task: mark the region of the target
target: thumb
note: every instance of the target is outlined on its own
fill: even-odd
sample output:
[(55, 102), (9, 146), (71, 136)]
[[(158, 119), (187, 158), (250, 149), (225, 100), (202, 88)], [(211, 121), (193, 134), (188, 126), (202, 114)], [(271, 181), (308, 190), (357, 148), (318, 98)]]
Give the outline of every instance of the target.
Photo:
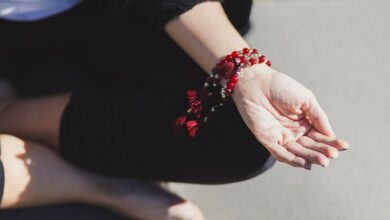
[(307, 103), (302, 106), (302, 110), (311, 122), (314, 127), (323, 134), (330, 137), (335, 137), (335, 133), (331, 127), (327, 114), (325, 113), (319, 104), (315, 96), (311, 94), (311, 96)]

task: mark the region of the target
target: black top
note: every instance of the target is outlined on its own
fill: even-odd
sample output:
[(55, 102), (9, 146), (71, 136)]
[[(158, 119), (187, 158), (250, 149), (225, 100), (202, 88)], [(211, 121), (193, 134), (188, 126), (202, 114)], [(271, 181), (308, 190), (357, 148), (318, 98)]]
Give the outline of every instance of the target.
[[(180, 50), (163, 31), (164, 24), (175, 17), (189, 10), (204, 0), (86, 0), (71, 10), (40, 21), (29, 23), (21, 23), (11, 22), (0, 19), (0, 47), (2, 51), (0, 57), (2, 61), (2, 75), (12, 78), (19, 75), (24, 75), (25, 69), (46, 58), (51, 58), (55, 52), (61, 50), (59, 59), (67, 59), (71, 57), (72, 61), (82, 62), (82, 65), (94, 64), (96, 71), (90, 70), (85, 74), (101, 75), (105, 73), (116, 74), (118, 69), (123, 69), (123, 65), (129, 60), (135, 60), (131, 57), (123, 57), (126, 62), (120, 59), (111, 65), (113, 69), (101, 68), (96, 61), (96, 57), (86, 57), (81, 51), (97, 50), (99, 46), (105, 47), (102, 42), (93, 41), (97, 36), (107, 33), (107, 29), (114, 25), (122, 25), (123, 29), (129, 29), (132, 33), (128, 36), (124, 36), (119, 33), (113, 33), (118, 38), (125, 38), (134, 43), (131, 49), (140, 52), (145, 46), (159, 49), (165, 57), (171, 50)], [(249, 18), (252, 4), (252, 0), (224, 0), (223, 6), (232, 24), (243, 34), (249, 29)], [(124, 48), (118, 43), (117, 47), (107, 48), (107, 56), (111, 56), (110, 52), (120, 54)], [(100, 61), (106, 57), (99, 57)], [(22, 57), (19, 52), (23, 51)]]
[[(198, 4), (206, 0), (118, 0), (114, 1), (106, 0), (88, 0), (82, 4), (87, 4), (91, 3), (90, 5), (91, 11), (100, 14), (108, 14), (113, 17), (117, 17), (122, 14), (121, 11), (128, 10), (130, 13), (130, 17), (146, 27), (150, 30), (156, 30), (161, 31), (163, 26), (170, 20), (179, 15), (189, 10)], [(221, 0), (223, 6), (229, 18), (235, 27), (241, 29), (247, 25), (253, 0)]]
[[(121, 1), (106, 1), (105, 4), (109, 4), (111, 10), (114, 14), (118, 14), (115, 10), (125, 7), (130, 6), (131, 11), (135, 19), (142, 22), (148, 27), (152, 29), (159, 30), (170, 20), (179, 15), (189, 10), (198, 4), (206, 0), (123, 0)], [(241, 27), (241, 28), (247, 24), (249, 17), (250, 9), (252, 4), (252, 0), (223, 0), (223, 5), (228, 15), (235, 27)], [(91, 0), (95, 2), (97, 0)]]
[[(174, 136), (170, 127), (176, 118), (187, 109), (186, 93), (187, 89), (200, 88), (203, 84), (206, 74), (183, 50), (164, 33), (163, 26), (169, 20), (188, 10), (201, 1), (189, 0), (134, 0), (130, 1), (110, 0), (86, 0), (73, 9), (38, 22), (19, 24), (12, 22), (0, 21), (1, 74), (7, 73), (17, 78), (12, 80), (20, 96), (45, 95), (60, 92), (56, 81), (66, 82), (59, 77), (62, 71), (68, 77), (70, 73), (77, 71), (75, 75), (80, 76), (79, 85), (71, 89), (73, 95), (61, 119), (60, 140), (61, 155), (74, 164), (88, 170), (109, 175), (167, 181), (214, 183), (230, 182), (250, 178), (263, 166), (270, 154), (258, 142), (243, 121), (234, 105), (225, 106), (212, 117), (196, 139)], [(225, 0), (223, 4), (225, 11), (235, 27), (242, 33), (248, 28), (251, 0)], [(47, 90), (47, 85), (56, 86), (52, 91)], [(37, 87), (46, 89), (37, 93), (37, 88), (27, 88)]]

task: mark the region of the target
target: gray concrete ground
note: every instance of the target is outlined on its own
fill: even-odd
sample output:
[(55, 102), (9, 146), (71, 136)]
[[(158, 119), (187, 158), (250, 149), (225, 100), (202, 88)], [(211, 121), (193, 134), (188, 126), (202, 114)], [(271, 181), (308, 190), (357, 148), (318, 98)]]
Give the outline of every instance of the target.
[(309, 219), (320, 220), (384, 220), (390, 219), (390, 146), (388, 140), (390, 136), (390, 23), (390, 1), (360, 1), (349, 1), (343, 0), (335, 1), (305, 0), (288, 1), (257, 1), (253, 13), (254, 29), (247, 38), (252, 45), (262, 50), (273, 61), (275, 69), (289, 74), (314, 91), (329, 116), (338, 135), (350, 141), (351, 149), (343, 154), (326, 169), (316, 168), (310, 172), (293, 168), (279, 164), (265, 174), (246, 182), (221, 186), (175, 185), (179, 190), (192, 199), (202, 208), (209, 219), (216, 220), (283, 220), (288, 219), (305, 220)]

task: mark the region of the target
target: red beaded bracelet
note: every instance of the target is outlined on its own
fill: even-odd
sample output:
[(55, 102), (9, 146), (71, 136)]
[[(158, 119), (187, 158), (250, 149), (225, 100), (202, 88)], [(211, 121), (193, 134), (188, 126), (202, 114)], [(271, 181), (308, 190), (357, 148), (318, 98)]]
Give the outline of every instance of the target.
[(258, 50), (256, 49), (252, 49), (244, 48), (244, 49), (240, 51), (236, 51), (232, 52), (232, 54), (226, 56), (218, 65), (222, 65), (222, 64), (230, 62), (234, 62), (236, 66), (235, 73), (231, 75), (229, 79), (224, 87), (223, 94), (220, 95), (230, 96), (234, 89), (235, 84), (238, 80), (238, 78), (241, 73), (243, 68), (249, 67), (254, 65), (256, 64), (260, 64), (264, 63), (268, 66), (270, 67), (271, 65), (271, 61), (267, 60), (266, 59), (264, 55), (259, 55)]
[(207, 122), (211, 115), (215, 111), (226, 103), (232, 103), (231, 95), (242, 71), (244, 68), (252, 66), (256, 64), (265, 64), (270, 67), (272, 63), (264, 57), (266, 56), (259, 54), (257, 49), (251, 49), (245, 48), (240, 51), (234, 51), (223, 59), (216, 66), (209, 74), (203, 86), (200, 90), (187, 90), (187, 98), (189, 107), (185, 113), (176, 119), (172, 127), (175, 134), (181, 136), (185, 129), (190, 137), (194, 137), (196, 136), (201, 125)]

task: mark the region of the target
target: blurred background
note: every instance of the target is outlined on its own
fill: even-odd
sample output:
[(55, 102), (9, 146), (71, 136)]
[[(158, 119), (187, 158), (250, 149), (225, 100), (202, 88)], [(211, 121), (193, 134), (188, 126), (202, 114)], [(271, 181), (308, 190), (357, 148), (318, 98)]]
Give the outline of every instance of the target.
[(340, 155), (338, 160), (331, 162), (330, 167), (324, 169), (317, 167), (310, 171), (299, 170), (277, 163), (274, 168), (263, 175), (249, 181), (221, 186), (205, 186), (182, 184), (173, 186), (190, 198), (203, 209), (208, 219), (227, 220), (257, 220), (261, 219), (284, 220), (299, 220), (303, 219), (328, 220), (340, 219), (345, 220), (386, 220), (390, 218), (390, 95), (390, 0), (265, 0), (256, 2), (252, 15), (253, 29), (247, 37), (252, 46), (261, 49), (273, 62), (273, 67), (292, 76), (313, 91), (328, 114), (338, 136), (350, 141), (351, 149)]

